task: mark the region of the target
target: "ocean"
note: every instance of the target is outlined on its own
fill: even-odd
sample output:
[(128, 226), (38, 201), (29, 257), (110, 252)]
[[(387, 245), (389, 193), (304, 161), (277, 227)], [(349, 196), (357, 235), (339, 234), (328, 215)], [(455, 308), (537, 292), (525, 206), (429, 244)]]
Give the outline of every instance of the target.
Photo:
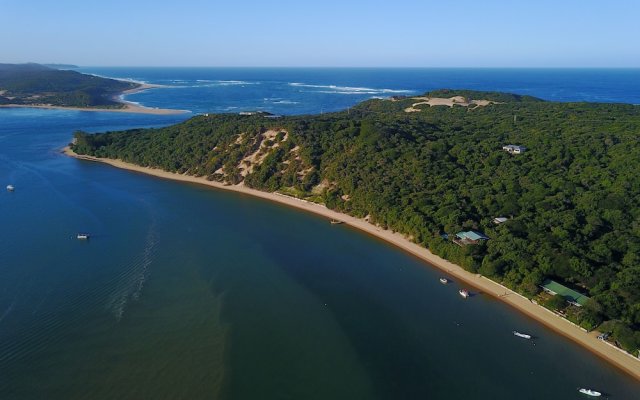
[[(59, 153), (77, 129), (93, 132), (173, 124), (198, 113), (264, 110), (277, 114), (305, 114), (341, 110), (368, 98), (417, 94), (442, 87), (506, 91), (560, 101), (592, 101), (640, 103), (640, 70), (360, 69), (130, 68), (81, 68), (82, 72), (141, 81), (167, 86), (130, 95), (126, 99), (149, 107), (187, 109), (192, 113), (177, 115), (153, 115), (30, 109), (0, 109), (0, 185), (14, 184), (15, 192), (0, 191), (0, 399), (581, 399), (576, 387), (592, 387), (615, 399), (636, 399), (640, 383), (569, 341), (481, 292), (466, 301), (456, 293), (463, 283), (439, 284), (441, 272), (377, 239), (313, 215), (235, 193), (164, 180), (66, 157)], [(526, 341), (512, 336), (513, 329), (533, 334), (536, 340)], [(88, 242), (75, 239), (78, 232), (92, 233)]]

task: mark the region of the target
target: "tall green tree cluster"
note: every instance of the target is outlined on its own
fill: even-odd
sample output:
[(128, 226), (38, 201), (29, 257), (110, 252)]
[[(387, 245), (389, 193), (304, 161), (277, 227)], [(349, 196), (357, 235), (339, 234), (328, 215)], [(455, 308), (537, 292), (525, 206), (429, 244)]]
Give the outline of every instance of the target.
[[(275, 119), (264, 116), (217, 115), (199, 116), (177, 125), (159, 129), (137, 130), (91, 135), (77, 132), (75, 150), (80, 153), (123, 160), (174, 172), (187, 173), (234, 184), (243, 181), (246, 185), (267, 191), (288, 190), (323, 201), (328, 207), (359, 217), (368, 216), (372, 222), (404, 234), (438, 254), (472, 271), (488, 276), (530, 297), (536, 294), (543, 279), (557, 279), (593, 298), (578, 317), (592, 326), (606, 320), (615, 327), (620, 344), (629, 351), (640, 347), (640, 144), (640, 107), (620, 104), (570, 103), (544, 102), (534, 98), (500, 93), (464, 91), (440, 91), (426, 94), (433, 97), (463, 96), (467, 99), (487, 99), (496, 103), (481, 107), (418, 106), (422, 111), (406, 113), (405, 109), (418, 101), (408, 98), (366, 101), (346, 112), (309, 116), (294, 116)], [(261, 134), (271, 129), (290, 133), (245, 179), (238, 172), (240, 162), (259, 147)], [(491, 239), (481, 245), (461, 247), (441, 238), (441, 234), (471, 229), (484, 231)], [(529, 151), (514, 156), (501, 149), (504, 144), (525, 145)], [(496, 226), (491, 219), (502, 216), (510, 219)]]

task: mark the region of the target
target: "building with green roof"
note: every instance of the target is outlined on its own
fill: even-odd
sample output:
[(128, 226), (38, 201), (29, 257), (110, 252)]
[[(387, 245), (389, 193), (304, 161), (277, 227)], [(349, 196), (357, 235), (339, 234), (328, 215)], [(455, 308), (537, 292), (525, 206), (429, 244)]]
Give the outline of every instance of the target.
[(578, 306), (584, 306), (589, 299), (590, 298), (557, 282), (552, 280), (546, 280), (541, 286), (544, 291), (553, 295), (559, 295), (566, 299), (569, 303)]
[(480, 241), (489, 240), (489, 237), (480, 232), (474, 231), (463, 231), (457, 233), (454, 242), (460, 245), (475, 244), (479, 243)]

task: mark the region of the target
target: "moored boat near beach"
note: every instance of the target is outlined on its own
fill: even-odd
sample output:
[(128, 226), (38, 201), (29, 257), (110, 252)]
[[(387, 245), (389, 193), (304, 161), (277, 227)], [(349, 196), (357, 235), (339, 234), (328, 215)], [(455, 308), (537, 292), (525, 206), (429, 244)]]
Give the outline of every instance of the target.
[(447, 278), (442, 277), (438, 280), (443, 284), (445, 284), (449, 283), (449, 280)]
[(531, 335), (523, 333), (521, 333), (517, 331), (513, 331), (513, 335), (518, 337), (526, 339), (530, 339), (532, 338)]
[(589, 396), (596, 397), (600, 397), (601, 395), (601, 393), (600, 392), (589, 389), (583, 388), (579, 388), (578, 391)]
[(461, 296), (466, 299), (467, 298), (471, 295), (469, 293), (466, 289), (463, 289), (459, 290), (460, 297)]

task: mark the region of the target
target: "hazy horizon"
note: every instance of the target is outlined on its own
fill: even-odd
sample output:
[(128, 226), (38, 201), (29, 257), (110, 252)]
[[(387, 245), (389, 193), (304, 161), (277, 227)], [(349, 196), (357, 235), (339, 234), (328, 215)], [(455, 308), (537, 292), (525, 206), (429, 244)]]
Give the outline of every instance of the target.
[(495, 0), (479, 2), (464, 0), (452, 3), (409, 0), (401, 5), (385, 2), (356, 0), (348, 2), (329, 0), (321, 4), (282, 1), (272, 4), (250, 0), (241, 4), (193, 0), (179, 4), (166, 0), (145, 4), (116, 0), (108, 3), (88, 4), (79, 0), (62, 0), (58, 2), (11, 2), (3, 6), (3, 21), (0, 32), (3, 36), (20, 38), (2, 43), (2, 62), (11, 63), (29, 62), (75, 64), (85, 66), (118, 66), (263, 67), (498, 68), (640, 68), (640, 54), (633, 38), (640, 37), (640, 26), (635, 20), (640, 13), (640, 2), (621, 0), (612, 4), (593, 1), (568, 0), (561, 3), (545, 0), (528, 5)]
[(429, 66), (349, 66), (333, 65), (321, 66), (311, 65), (307, 66), (285, 65), (280, 66), (274, 65), (230, 65), (226, 66), (220, 65), (101, 65), (97, 64), (93, 65), (83, 65), (71, 62), (65, 63), (26, 61), (25, 62), (7, 63), (5, 64), (28, 64), (53, 65), (71, 65), (78, 68), (195, 68), (243, 69), (412, 69), (416, 70), (427, 69), (441, 70), (446, 69), (480, 69), (495, 70), (499, 69), (514, 70), (524, 70), (529, 69), (542, 70), (547, 69), (552, 70), (591, 69), (640, 70), (640, 66), (566, 66), (559, 67), (553, 66), (493, 66), (489, 67), (479, 66), (441, 66), (437, 67)]

